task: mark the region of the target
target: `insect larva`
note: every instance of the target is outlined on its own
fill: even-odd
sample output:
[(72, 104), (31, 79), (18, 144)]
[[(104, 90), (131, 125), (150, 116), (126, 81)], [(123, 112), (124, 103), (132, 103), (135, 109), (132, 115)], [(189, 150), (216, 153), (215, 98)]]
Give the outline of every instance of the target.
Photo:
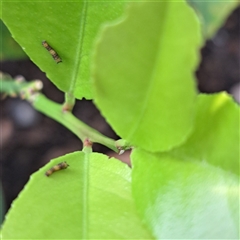
[(52, 56), (54, 60), (55, 60), (57, 64), (63, 61), (61, 59), (55, 50), (45, 41), (42, 41), (42, 44), (48, 51)]
[(65, 169), (69, 166), (66, 162), (62, 162), (54, 166), (47, 171), (46, 170), (45, 174), (47, 177), (51, 175), (56, 171), (63, 170), (61, 169)]

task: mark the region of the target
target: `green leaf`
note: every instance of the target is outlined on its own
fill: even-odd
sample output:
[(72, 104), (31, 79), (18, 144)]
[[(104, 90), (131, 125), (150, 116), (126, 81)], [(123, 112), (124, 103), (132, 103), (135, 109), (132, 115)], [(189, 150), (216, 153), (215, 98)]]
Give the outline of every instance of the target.
[[(75, 152), (55, 159), (30, 177), (30, 181), (14, 202), (10, 211), (7, 215), (2, 231), (3, 239), (78, 239), (144, 239), (142, 238), (151, 239), (151, 237), (142, 224), (136, 213), (131, 194), (131, 183), (130, 175), (131, 171), (128, 166), (117, 160), (98, 153), (86, 154), (82, 152)], [(47, 177), (44, 174), (49, 168), (64, 160), (70, 165), (67, 169), (56, 172)]]
[(222, 168), (225, 170), (239, 175), (240, 139), (240, 134), (239, 130), (240, 122), (240, 108), (227, 93), (222, 92), (222, 93), (210, 95), (204, 94), (199, 95), (197, 103), (197, 112), (195, 126), (194, 130), (186, 142), (186, 143), (178, 148), (174, 149), (172, 153), (176, 156), (180, 156), (188, 160), (206, 161), (211, 164)]
[(223, 24), (226, 20), (226, 19), (233, 10), (240, 4), (239, 0), (231, 1), (233, 0), (215, 1), (202, 1), (188, 0), (188, 1), (201, 17), (203, 25), (203, 31), (206, 38), (211, 38)]
[(161, 151), (169, 149), (185, 140), (191, 130), (194, 116), (194, 110), (196, 93), (193, 72), (199, 60), (197, 52), (201, 42), (199, 22), (193, 11), (184, 1), (170, 2), (155, 2), (131, 3), (124, 19), (113, 25), (108, 25), (103, 29), (101, 37), (96, 46), (94, 61), (93, 75), (96, 104), (118, 135), (135, 145), (150, 151)]
[(204, 161), (186, 161), (180, 158), (174, 157), (169, 154), (158, 154), (148, 153), (142, 150), (137, 149), (133, 151), (132, 158), (133, 162), (132, 181), (133, 193), (137, 208), (154, 236), (158, 239), (238, 239), (239, 235), (239, 180), (237, 176), (210, 165)]
[[(80, 99), (84, 97), (88, 99), (92, 99), (92, 92), (89, 80), (90, 73), (89, 68), (89, 61), (93, 42), (100, 26), (106, 21), (113, 20), (121, 15), (125, 4), (123, 0), (112, 2), (106, 0), (99, 2), (93, 2), (77, 0), (71, 2), (61, 1), (36, 1), (18, 1), (4, 1), (2, 4), (2, 19), (9, 29), (15, 39), (22, 47), (34, 63), (40, 67), (42, 71), (46, 72), (49, 79), (61, 90), (67, 92), (73, 92), (74, 96)], [(56, 51), (62, 60), (62, 63), (56, 64), (51, 55), (42, 45), (42, 40), (46, 40), (51, 47)]]

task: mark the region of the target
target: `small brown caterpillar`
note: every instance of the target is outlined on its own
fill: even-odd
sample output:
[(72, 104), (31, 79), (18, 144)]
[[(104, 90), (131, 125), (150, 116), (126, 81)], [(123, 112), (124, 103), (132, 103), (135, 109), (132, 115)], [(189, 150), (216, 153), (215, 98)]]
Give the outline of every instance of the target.
[(67, 162), (62, 162), (54, 166), (47, 171), (46, 170), (45, 174), (47, 177), (51, 175), (56, 171), (63, 170), (61, 169), (66, 169), (69, 165), (68, 166)]
[(46, 48), (50, 54), (51, 54), (53, 58), (56, 62), (57, 64), (63, 61), (61, 59), (55, 50), (44, 40), (43, 42), (42, 40), (42, 46), (43, 44), (44, 48)]

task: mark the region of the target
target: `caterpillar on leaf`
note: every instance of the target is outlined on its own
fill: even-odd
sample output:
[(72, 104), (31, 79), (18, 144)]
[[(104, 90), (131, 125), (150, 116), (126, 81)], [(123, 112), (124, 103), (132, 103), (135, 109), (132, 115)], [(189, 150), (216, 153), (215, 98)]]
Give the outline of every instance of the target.
[(63, 61), (61, 59), (55, 50), (44, 40), (43, 42), (42, 40), (42, 43), (43, 47), (47, 49), (49, 53), (50, 53), (57, 64)]
[(65, 169), (69, 166), (67, 163), (68, 162), (62, 162), (60, 163), (59, 163), (51, 168), (45, 172), (45, 174), (47, 177), (51, 175), (55, 172), (60, 170)]

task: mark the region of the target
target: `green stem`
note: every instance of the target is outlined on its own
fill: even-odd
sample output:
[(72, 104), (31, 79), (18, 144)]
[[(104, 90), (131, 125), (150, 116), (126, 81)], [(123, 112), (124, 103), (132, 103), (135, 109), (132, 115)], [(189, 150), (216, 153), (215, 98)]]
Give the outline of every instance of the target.
[(75, 100), (74, 96), (70, 93), (66, 93), (65, 97), (66, 97), (64, 105), (58, 104), (46, 98), (43, 94), (39, 93), (43, 86), (41, 80), (34, 80), (30, 82), (26, 82), (23, 80), (13, 79), (9, 76), (0, 72), (0, 78), (2, 79), (0, 82), (0, 92), (10, 96), (15, 96), (20, 95), (21, 98), (27, 100), (32, 103), (34, 108), (53, 119), (60, 123), (76, 135), (83, 143), (87, 142), (92, 143), (96, 142), (104, 145), (116, 152), (122, 153), (126, 150), (131, 148), (131, 146), (128, 142), (123, 139), (116, 141), (103, 135), (96, 130), (90, 127), (75, 117), (71, 112), (72, 107), (74, 106)]
[(72, 93), (73, 92), (66, 92), (65, 95), (65, 101), (62, 108), (64, 111), (69, 111), (71, 112), (75, 104), (75, 98)]
[(71, 112), (62, 110), (62, 105), (54, 102), (46, 98), (43, 94), (39, 93), (40, 94), (36, 94), (34, 100), (32, 101), (33, 107), (44, 114), (60, 123), (68, 129), (78, 137), (83, 142), (85, 141), (84, 140), (88, 139), (92, 142), (96, 142), (104, 145), (116, 152), (118, 152), (118, 150), (116, 146), (115, 145), (115, 140), (114, 140), (103, 135), (96, 130), (90, 127), (84, 123), (74, 116)]

